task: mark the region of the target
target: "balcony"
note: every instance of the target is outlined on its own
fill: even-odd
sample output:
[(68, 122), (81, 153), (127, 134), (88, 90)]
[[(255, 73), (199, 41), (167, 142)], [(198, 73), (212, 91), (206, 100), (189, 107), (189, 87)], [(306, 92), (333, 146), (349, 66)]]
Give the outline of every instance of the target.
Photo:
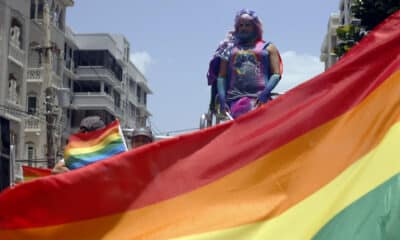
[(73, 94), (72, 107), (76, 109), (100, 109), (98, 110), (104, 109), (114, 115), (116, 113), (115, 111), (114, 102), (112, 97), (104, 93), (96, 92), (81, 92)]
[(111, 71), (103, 67), (85, 67), (79, 66), (81, 67), (76, 68), (76, 73), (79, 77), (79, 79), (84, 80), (88, 80), (99, 79), (106, 80), (113, 87), (118, 89), (122, 89), (122, 82), (119, 81)]
[(11, 60), (21, 67), (23, 67), (24, 66), (25, 52), (17, 46), (12, 42), (10, 42), (9, 47), (9, 54), (8, 56), (10, 60)]
[[(38, 68), (29, 68), (27, 72), (27, 83), (43, 83), (44, 77), (44, 68), (42, 67)], [(56, 73), (52, 71), (51, 76), (52, 74), (52, 86), (56, 88), (60, 88), (62, 86), (62, 82), (61, 77), (56, 74)]]
[(30, 83), (40, 83), (44, 80), (42, 78), (43, 72), (43, 68), (29, 68), (27, 72), (27, 82)]
[(31, 116), (32, 117), (28, 117), (25, 121), (25, 131), (30, 132), (36, 132), (40, 131), (40, 120), (38, 118)]

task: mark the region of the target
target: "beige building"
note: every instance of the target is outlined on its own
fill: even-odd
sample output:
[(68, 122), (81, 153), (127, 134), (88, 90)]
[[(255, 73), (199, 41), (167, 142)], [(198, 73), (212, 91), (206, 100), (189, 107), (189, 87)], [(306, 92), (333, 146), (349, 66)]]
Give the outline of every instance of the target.
[[(52, 126), (54, 149), (55, 154), (62, 155), (63, 148), (69, 135), (77, 129), (80, 121), (84, 116), (95, 114), (101, 116), (107, 123), (118, 118), (123, 128), (134, 128), (145, 125), (150, 113), (147, 108), (147, 95), (151, 93), (146, 79), (129, 59), (130, 44), (122, 35), (100, 34), (76, 34), (66, 26), (66, 10), (74, 4), (74, 0), (48, 0), (49, 24), (50, 44), (46, 46), (45, 16), (47, 12), (45, 8), (45, 0), (0, 0), (0, 115), (11, 121), (11, 142), (16, 145), (16, 159), (25, 164), (38, 167), (47, 167), (47, 127)], [(50, 111), (46, 106), (45, 91), (47, 83), (55, 91), (51, 111), (55, 116), (53, 124), (49, 126), (46, 117)], [(51, 57), (51, 66), (45, 64), (46, 55)]]
[(340, 41), (337, 37), (336, 30), (338, 27), (351, 24), (356, 25), (360, 23), (359, 19), (353, 17), (351, 12), (352, 0), (340, 0), (339, 7), (339, 13), (332, 13), (329, 18), (328, 23), (327, 29), (327, 33), (325, 36), (323, 43), (321, 47), (321, 51), (320, 60), (325, 63), (325, 70), (329, 68), (337, 62), (338, 58), (334, 52), (335, 48)]

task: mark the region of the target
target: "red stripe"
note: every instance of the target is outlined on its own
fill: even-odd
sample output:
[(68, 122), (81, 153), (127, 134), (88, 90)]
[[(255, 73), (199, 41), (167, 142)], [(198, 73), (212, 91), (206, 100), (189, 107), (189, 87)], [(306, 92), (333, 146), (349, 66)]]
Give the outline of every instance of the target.
[[(385, 25), (371, 33), (344, 58), (327, 72), (300, 86), (267, 105), (233, 122), (213, 128), (158, 143), (117, 156), (82, 169), (19, 186), (0, 195), (0, 228), (16, 228), (51, 225), (98, 217), (137, 208), (182, 194), (214, 181), (234, 171), (308, 131), (346, 112), (361, 101), (395, 71), (400, 69), (399, 50), (400, 31), (398, 27), (400, 20), (400, 11)], [(9, 204), (23, 198), (30, 199), (31, 203), (14, 208)], [(230, 152), (231, 148), (235, 148), (235, 156)]]
[(74, 142), (74, 144), (79, 144), (79, 142), (87, 142), (85, 141), (96, 139), (100, 137), (105, 133), (110, 132), (108, 131), (112, 131), (116, 128), (117, 130), (119, 126), (119, 121), (117, 120), (115, 120), (104, 128), (93, 131), (82, 133), (78, 133), (70, 136), (69, 141), (70, 142)]
[(27, 166), (23, 166), (23, 173), (24, 177), (41, 177), (51, 175), (51, 169), (43, 168), (36, 168)]

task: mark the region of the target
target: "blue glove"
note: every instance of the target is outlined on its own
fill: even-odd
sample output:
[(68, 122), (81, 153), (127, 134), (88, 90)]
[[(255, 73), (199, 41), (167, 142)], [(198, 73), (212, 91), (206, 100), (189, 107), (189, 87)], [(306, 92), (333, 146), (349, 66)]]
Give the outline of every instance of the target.
[(221, 113), (222, 113), (228, 110), (228, 106), (226, 102), (225, 98), (223, 98), (219, 97), (220, 109), (219, 108), (220, 112)]
[(222, 77), (218, 77), (217, 80), (217, 84), (218, 96), (220, 107), (220, 111), (221, 113), (225, 111), (226, 111), (227, 107), (226, 100), (225, 80), (226, 79)]
[(266, 83), (265, 88), (258, 96), (258, 101), (262, 103), (266, 103), (269, 99), (271, 92), (276, 86), (278, 83), (281, 77), (279, 74), (272, 74)]

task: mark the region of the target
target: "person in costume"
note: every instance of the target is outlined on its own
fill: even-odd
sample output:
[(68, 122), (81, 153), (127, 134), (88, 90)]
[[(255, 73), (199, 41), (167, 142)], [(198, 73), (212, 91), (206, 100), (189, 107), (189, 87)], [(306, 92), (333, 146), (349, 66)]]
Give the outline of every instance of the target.
[(214, 91), (217, 95), (221, 112), (229, 112), (235, 118), (253, 109), (254, 107), (267, 102), (271, 96), (271, 92), (276, 86), (281, 79), (282, 67), (280, 56), (276, 47), (270, 42), (264, 41), (262, 37), (263, 32), (261, 21), (253, 10), (243, 9), (238, 12), (235, 18), (234, 30), (229, 32), (225, 40), (220, 44), (211, 61), (209, 70), (207, 74), (209, 85), (214, 85)]

